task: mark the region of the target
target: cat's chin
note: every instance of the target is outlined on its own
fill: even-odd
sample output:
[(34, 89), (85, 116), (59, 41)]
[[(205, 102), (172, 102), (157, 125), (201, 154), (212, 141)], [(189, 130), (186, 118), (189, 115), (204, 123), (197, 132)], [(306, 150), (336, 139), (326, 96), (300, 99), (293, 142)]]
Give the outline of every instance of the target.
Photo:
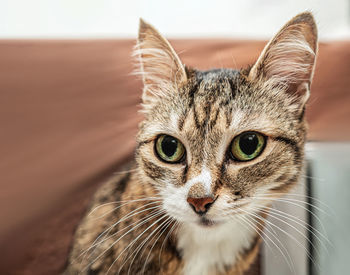
[(223, 223), (222, 221), (212, 220), (205, 217), (201, 217), (197, 222), (198, 223), (195, 223), (201, 227), (209, 228), (217, 226)]
[(224, 219), (212, 218), (211, 218), (207, 216), (197, 216), (196, 218), (192, 218), (194, 217), (183, 219), (181, 222), (181, 219), (178, 219), (174, 218), (177, 220), (181, 223), (187, 224), (189, 226), (193, 226), (201, 228), (206, 228), (208, 229), (223, 225), (224, 224), (229, 221)]

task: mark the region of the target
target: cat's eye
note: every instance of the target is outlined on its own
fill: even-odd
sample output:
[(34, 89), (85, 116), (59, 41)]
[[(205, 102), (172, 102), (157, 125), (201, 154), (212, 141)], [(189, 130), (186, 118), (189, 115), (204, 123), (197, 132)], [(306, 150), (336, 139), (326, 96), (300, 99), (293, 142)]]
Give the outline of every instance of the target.
[(180, 162), (184, 157), (185, 153), (185, 149), (183, 144), (177, 139), (171, 136), (167, 135), (161, 135), (156, 139), (155, 148), (156, 153), (159, 157), (159, 158), (166, 162), (175, 163)]
[(257, 132), (244, 132), (234, 138), (231, 144), (230, 148), (230, 152), (233, 159), (239, 161), (248, 161), (253, 159), (259, 156), (263, 150), (265, 146), (266, 140), (265, 136)]

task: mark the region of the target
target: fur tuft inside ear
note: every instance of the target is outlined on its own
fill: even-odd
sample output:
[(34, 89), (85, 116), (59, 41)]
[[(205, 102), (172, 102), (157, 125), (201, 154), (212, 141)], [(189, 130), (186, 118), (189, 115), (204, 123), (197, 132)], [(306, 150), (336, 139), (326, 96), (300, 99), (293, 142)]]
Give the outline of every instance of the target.
[(168, 95), (168, 93), (173, 93), (179, 84), (185, 82), (187, 78), (185, 67), (181, 62), (174, 50), (166, 39), (152, 26), (141, 19), (140, 18), (139, 32), (137, 44), (134, 53), (139, 59), (140, 68), (139, 72), (142, 76), (144, 85), (143, 94), (143, 103), (145, 106), (150, 105), (163, 97)]
[(288, 93), (302, 97), (302, 102), (306, 102), (309, 95), (309, 88), (311, 83), (314, 70), (317, 48), (317, 29), (312, 13), (306, 12), (298, 15), (289, 21), (266, 46), (255, 64), (250, 71), (248, 78), (254, 81), (271, 81), (284, 84), (287, 88)]

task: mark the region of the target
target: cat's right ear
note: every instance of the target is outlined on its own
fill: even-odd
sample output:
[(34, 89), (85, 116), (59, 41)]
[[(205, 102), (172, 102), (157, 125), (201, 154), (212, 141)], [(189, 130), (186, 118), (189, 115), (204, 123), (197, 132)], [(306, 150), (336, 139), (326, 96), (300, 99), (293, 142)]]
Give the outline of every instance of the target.
[(135, 51), (135, 55), (139, 57), (140, 67), (140, 72), (142, 76), (144, 85), (142, 98), (143, 100), (143, 104), (147, 106), (152, 105), (160, 99), (170, 93), (174, 92), (179, 84), (184, 83), (187, 79), (187, 75), (184, 66), (176, 53), (167, 40), (152, 26), (141, 19), (140, 20), (139, 31), (137, 43)]
[(309, 90), (313, 75), (317, 50), (317, 28), (312, 14), (307, 11), (296, 16), (288, 22), (266, 46), (255, 64), (251, 69), (248, 78), (254, 81), (266, 81), (271, 80), (277, 83), (283, 84), (287, 87), (286, 92), (294, 96), (301, 102), (301, 108), (305, 104), (309, 96)]

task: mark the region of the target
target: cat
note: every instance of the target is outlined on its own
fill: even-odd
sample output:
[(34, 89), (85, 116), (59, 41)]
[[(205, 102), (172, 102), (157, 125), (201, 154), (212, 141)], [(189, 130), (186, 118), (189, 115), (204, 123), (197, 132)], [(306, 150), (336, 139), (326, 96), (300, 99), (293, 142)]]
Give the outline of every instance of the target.
[(140, 124), (137, 139), (136, 162), (126, 174), (117, 176), (99, 188), (93, 199), (90, 209), (77, 229), (65, 274), (182, 274), (189, 275), (244, 274), (255, 260), (261, 241), (259, 232), (263, 229), (268, 207), (275, 199), (288, 192), (298, 183), (302, 173), (307, 126), (305, 118), (305, 105), (309, 97), (317, 50), (317, 29), (312, 13), (304, 12), (291, 19), (268, 43), (254, 65), (242, 70), (228, 69), (217, 69), (202, 71), (185, 66), (167, 40), (153, 27), (141, 19), (135, 54), (139, 59), (143, 81), (142, 108), (144, 119)]

